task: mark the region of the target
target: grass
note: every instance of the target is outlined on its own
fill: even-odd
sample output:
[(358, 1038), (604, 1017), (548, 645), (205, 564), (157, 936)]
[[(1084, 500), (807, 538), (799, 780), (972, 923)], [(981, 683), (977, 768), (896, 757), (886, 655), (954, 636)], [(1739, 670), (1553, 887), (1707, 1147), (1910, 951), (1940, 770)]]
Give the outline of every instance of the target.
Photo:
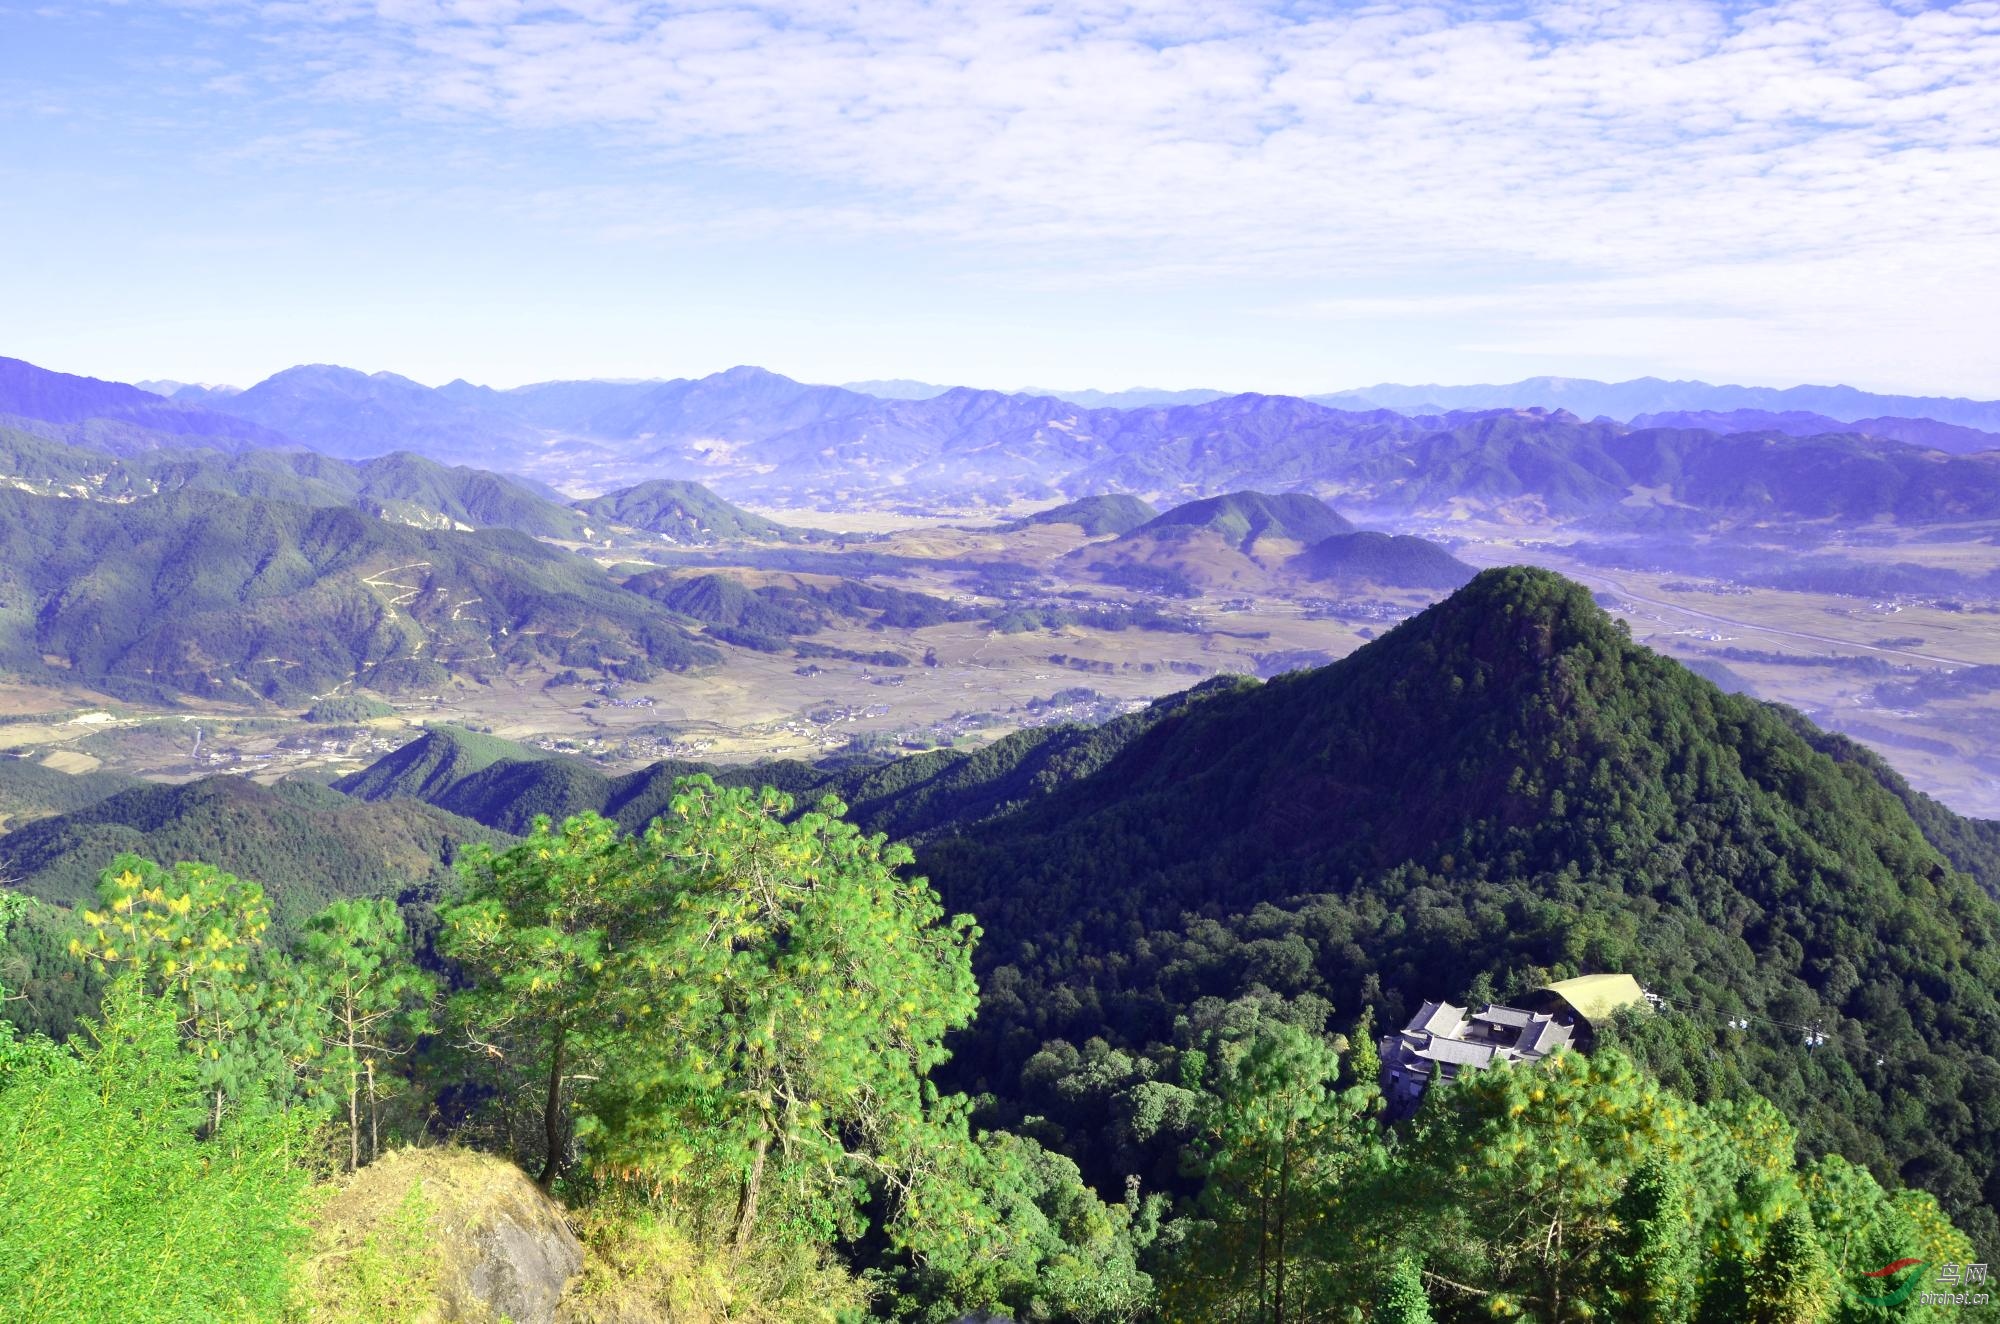
[(642, 1320), (690, 1324), (834, 1324), (863, 1317), (869, 1297), (863, 1283), (838, 1265), (829, 1263), (817, 1247), (757, 1239), (738, 1257), (717, 1237), (697, 1237), (694, 1227), (728, 1227), (726, 1209), (692, 1214), (609, 1193), (575, 1220), (586, 1250), (585, 1270), (564, 1303), (565, 1319), (576, 1324), (626, 1324)]
[(703, 1237), (697, 1229), (728, 1227), (728, 1210), (682, 1207), (640, 1199), (615, 1186), (599, 1190), (588, 1205), (571, 1211), (547, 1197), (515, 1165), (487, 1153), (449, 1147), (401, 1149), (319, 1186), (311, 1216), (312, 1242), (298, 1264), (285, 1324), (443, 1324), (444, 1320), (502, 1322), (469, 1293), (467, 1283), (495, 1238), (484, 1235), (499, 1223), (510, 1223), (545, 1250), (573, 1234), (581, 1248), (581, 1269), (567, 1284), (557, 1315), (560, 1324), (812, 1324), (835, 1324), (864, 1317), (866, 1286), (814, 1247), (776, 1239), (759, 1239), (738, 1256), (719, 1235)]

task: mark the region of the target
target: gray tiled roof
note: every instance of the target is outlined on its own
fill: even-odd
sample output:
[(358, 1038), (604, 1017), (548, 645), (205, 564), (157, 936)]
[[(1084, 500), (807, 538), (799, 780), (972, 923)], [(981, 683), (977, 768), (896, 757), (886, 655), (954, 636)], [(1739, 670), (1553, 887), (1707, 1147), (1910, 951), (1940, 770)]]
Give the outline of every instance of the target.
[(1483, 1067), (1489, 1065), (1496, 1051), (1491, 1047), (1448, 1038), (1436, 1037), (1417, 1056), (1452, 1065)]
[(1417, 1031), (1457, 1038), (1465, 1022), (1465, 1009), (1448, 1003), (1426, 1001), (1409, 1027), (1413, 1031)]
[(1572, 1043), (1573, 1027), (1561, 1025), (1551, 1019), (1543, 1021), (1530, 1032), (1535, 1037), (1528, 1043), (1528, 1036), (1524, 1034), (1524, 1041), (1521, 1047), (1522, 1051), (1537, 1056), (1545, 1056)]

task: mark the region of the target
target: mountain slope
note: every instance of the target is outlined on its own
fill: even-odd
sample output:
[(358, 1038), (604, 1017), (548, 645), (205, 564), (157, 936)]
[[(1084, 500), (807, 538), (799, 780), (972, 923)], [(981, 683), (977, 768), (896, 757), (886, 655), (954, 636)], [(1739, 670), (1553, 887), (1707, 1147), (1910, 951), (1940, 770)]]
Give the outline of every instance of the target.
[(2000, 448), (2000, 434), (1921, 418), (1866, 418), (1844, 421), (1809, 412), (1740, 409), (1729, 411), (1680, 411), (1639, 415), (1631, 420), (1633, 428), (1699, 429), (1724, 434), (1748, 432), (1779, 432), (1793, 436), (1812, 436), (1847, 433), (1870, 436), (1953, 453), (1972, 453)]
[(0, 663), (29, 674), (53, 667), (114, 693), (159, 697), (186, 694), (239, 698), (298, 699), (351, 683), (388, 691), (433, 688), (530, 664), (604, 668), (625, 673), (699, 665), (718, 656), (651, 603), (617, 588), (594, 564), (508, 530), (427, 531), (392, 524), (351, 511), (181, 491), (119, 505), (0, 490)]
[(436, 458), (484, 460), (532, 441), (532, 431), (512, 417), (472, 400), (458, 398), (386, 371), (370, 374), (332, 365), (305, 365), (284, 370), (237, 394), (210, 400), (209, 407), (264, 425), (330, 455), (356, 460), (408, 449)]
[(704, 452), (710, 444), (754, 442), (827, 420), (860, 413), (880, 403), (872, 397), (838, 387), (804, 384), (757, 367), (739, 366), (704, 378), (663, 383), (595, 414), (588, 423), (588, 431), (597, 436), (653, 441), (673, 456)]
[(462, 779), (494, 763), (505, 760), (528, 761), (550, 757), (532, 747), (458, 727), (443, 725), (429, 728), (422, 735), (387, 754), (365, 768), (334, 782), (334, 790), (356, 798), (373, 801), (404, 797), (429, 801)]
[(355, 463), (303, 450), (248, 450), (227, 454), (210, 449), (157, 448), (122, 457), (0, 427), (0, 482), (31, 492), (115, 500), (180, 491), (209, 492), (312, 506), (347, 506), (399, 523), (432, 528), (505, 527), (539, 537), (581, 540), (587, 536), (585, 517), (532, 482), (473, 468), (448, 466), (405, 451)]
[(60, 440), (89, 443), (120, 454), (137, 453), (163, 445), (203, 444), (221, 449), (291, 445), (294, 441), (271, 430), (226, 413), (175, 400), (165, 399), (137, 387), (47, 370), (17, 359), (0, 358), (0, 418), (53, 425)]
[(1277, 539), (1310, 544), (1336, 534), (1353, 532), (1354, 526), (1319, 498), (1299, 492), (1273, 496), (1251, 490), (1189, 502), (1175, 507), (1132, 530), (1126, 537), (1173, 538), (1196, 532), (1212, 532), (1230, 546), (1247, 554), (1263, 539)]
[(804, 542), (820, 536), (814, 531), (793, 528), (752, 514), (728, 502), (703, 485), (689, 481), (655, 479), (573, 504), (589, 520), (622, 525), (661, 535), (672, 542), (697, 545), (742, 541)]
[[(1337, 664), (1195, 701), (1131, 739), (1095, 773), (973, 833), (932, 841), (918, 861), (953, 907), (979, 918), (989, 999), (957, 1068), (973, 1084), (1010, 1083), (1044, 1039), (1141, 1044), (1165, 1036), (1190, 999), (1263, 985), (1281, 993), (1320, 992), (1351, 1013), (1369, 1004), (1391, 1022), (1429, 997), (1526, 988), (1554, 974), (1626, 969), (1684, 1009), (1684, 1050), (1661, 1047), (1662, 1068), (1704, 1089), (1743, 1079), (1796, 1115), (1812, 1148), (1836, 1147), (1976, 1213), (2000, 1192), (2000, 1009), (2000, 909), (1929, 844), (1902, 804), (1867, 768), (1817, 751), (1786, 718), (1632, 644), (1578, 587), (1542, 571), (1486, 571), (1459, 593)], [(1808, 1053), (1783, 1029), (1733, 1038), (1723, 1022), (1737, 1012), (1826, 1030), (1828, 1045)], [(1899, 1102), (1919, 1088), (1931, 1100), (1919, 1128)]]
[(76, 774), (65, 773), (19, 757), (0, 755), (0, 830), (12, 830), (33, 819), (85, 808), (141, 783), (136, 778), (113, 772), (99, 771)]
[(1070, 524), (1078, 526), (1086, 536), (1123, 535), (1156, 518), (1160, 512), (1150, 504), (1136, 497), (1123, 494), (1105, 494), (1083, 497), (1002, 525), (1000, 531), (1013, 532), (1037, 525)]
[(1370, 531), (1336, 534), (1311, 545), (1288, 564), (1290, 569), (1314, 579), (1365, 582), (1392, 588), (1455, 589), (1469, 581), (1476, 572), (1440, 545), (1421, 538)]
[(195, 858), (265, 884), (280, 925), (294, 926), (332, 900), (349, 895), (388, 894), (447, 879), (455, 853), (469, 842), (498, 840), (498, 835), (480, 825), (412, 800), (369, 806), (313, 784), (287, 782), (268, 788), (239, 777), (224, 776), (178, 785), (149, 785), (118, 793), (86, 808), (30, 824), (0, 839), (0, 871), (14, 878), (22, 891), (65, 906), (93, 900), (98, 875), (117, 852), (133, 851), (166, 863)]

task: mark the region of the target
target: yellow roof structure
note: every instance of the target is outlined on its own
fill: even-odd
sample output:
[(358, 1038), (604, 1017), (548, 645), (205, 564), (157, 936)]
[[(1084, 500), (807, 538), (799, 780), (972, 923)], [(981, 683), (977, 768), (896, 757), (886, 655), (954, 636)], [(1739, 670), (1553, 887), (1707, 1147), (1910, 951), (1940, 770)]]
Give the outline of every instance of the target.
[(1607, 1019), (1620, 1009), (1630, 1006), (1649, 1008), (1643, 989), (1632, 975), (1607, 973), (1588, 975), (1552, 983), (1539, 990), (1557, 995), (1587, 1021), (1598, 1022)]

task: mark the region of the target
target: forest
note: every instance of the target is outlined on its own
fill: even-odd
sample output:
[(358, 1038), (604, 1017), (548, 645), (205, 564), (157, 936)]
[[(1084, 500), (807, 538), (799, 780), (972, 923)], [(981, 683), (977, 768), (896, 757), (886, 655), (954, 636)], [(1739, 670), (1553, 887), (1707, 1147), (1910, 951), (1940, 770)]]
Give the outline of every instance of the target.
[[(311, 853), (248, 855), (267, 876), (213, 862), (244, 845), (228, 833), (126, 841), (75, 906), (6, 893), (0, 1163), (0, 1318), (451, 1320), (438, 1190), (418, 1164), (490, 1164), (546, 1191), (583, 1248), (558, 1320), (957, 1320), (986, 1311), (1021, 1321), (1845, 1321), (1962, 1316), (1914, 1290), (1994, 1244), (1997, 862), (1990, 832), (1917, 795), (1865, 751), (1638, 648), (1576, 586), (1538, 571), (1495, 571), (1341, 663), (1265, 683), (1217, 681), (1102, 727), (1031, 731), (973, 755), (943, 752), (845, 771), (782, 765), (578, 781), (563, 761), (508, 762), (504, 742), (437, 741), (386, 759), (346, 802), (364, 816), (447, 798), (488, 826), (412, 876), (313, 881)], [(1504, 1001), (1554, 979), (1603, 969), (1634, 973), (1662, 1003), (1602, 1026), (1593, 1051), (1463, 1075), (1385, 1126), (1375, 1041), (1428, 998)]]

